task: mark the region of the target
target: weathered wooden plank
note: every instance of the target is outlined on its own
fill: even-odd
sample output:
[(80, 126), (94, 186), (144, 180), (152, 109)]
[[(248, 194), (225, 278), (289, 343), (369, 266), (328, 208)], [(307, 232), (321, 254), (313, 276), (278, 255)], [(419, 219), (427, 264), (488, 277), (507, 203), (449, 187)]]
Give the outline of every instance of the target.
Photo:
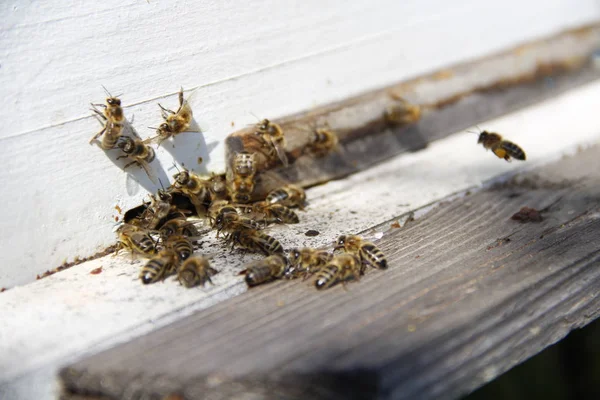
[[(352, 398), (345, 389), (358, 398), (455, 398), (479, 386), (600, 315), (600, 146), (596, 146), (554, 163), (493, 184), (481, 191), (442, 203), (402, 230), (385, 223), (371, 230), (384, 233), (378, 244), (387, 255), (391, 267), (386, 271), (369, 271), (361, 281), (318, 293), (308, 282), (280, 282), (250, 291), (141, 338), (76, 363), (60, 373), (67, 399), (72, 394), (104, 395), (111, 399), (177, 394), (186, 399), (209, 398)], [(509, 218), (524, 205), (543, 211), (543, 222), (522, 224)]]
[[(260, 170), (269, 170), (259, 176), (255, 196), (259, 198), (283, 182), (294, 182), (305, 187), (353, 173), (400, 153), (420, 150), (432, 141), (473, 125), (548, 98), (592, 79), (597, 79), (600, 73), (594, 60), (596, 52), (600, 47), (600, 25), (596, 24), (569, 31), (481, 59), (452, 67), (338, 102), (276, 120), (283, 130), (286, 141), (285, 151), (290, 164), (285, 168), (277, 158), (270, 158), (262, 153), (254, 125), (235, 132), (226, 139), (226, 157), (230, 166), (235, 153), (242, 151), (256, 153)], [(304, 150), (312, 140), (313, 130), (318, 127), (330, 129), (337, 134), (340, 146), (326, 157), (312, 155)], [(396, 107), (404, 110), (405, 102), (420, 109), (416, 119), (395, 123), (390, 122), (385, 112)]]

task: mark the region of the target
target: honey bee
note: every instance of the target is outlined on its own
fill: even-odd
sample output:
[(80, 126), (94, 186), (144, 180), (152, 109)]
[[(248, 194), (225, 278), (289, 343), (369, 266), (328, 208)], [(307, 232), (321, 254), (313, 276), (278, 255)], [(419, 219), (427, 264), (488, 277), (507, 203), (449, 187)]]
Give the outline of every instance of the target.
[(343, 249), (347, 252), (355, 255), (359, 257), (363, 265), (369, 265), (375, 268), (382, 269), (387, 269), (387, 261), (382, 251), (377, 246), (370, 242), (364, 240), (360, 237), (356, 235), (342, 235), (337, 240), (334, 250)]
[(286, 142), (282, 128), (278, 124), (270, 122), (268, 119), (264, 119), (256, 125), (257, 130), (254, 132), (262, 141), (264, 146), (268, 147), (267, 154), (269, 160), (275, 160), (277, 157), (286, 168), (288, 165), (288, 160), (285, 151)]
[(250, 229), (251, 230), (257, 230), (261, 228), (260, 224), (252, 219), (245, 217), (239, 215), (236, 208), (231, 205), (226, 205), (221, 207), (214, 220), (213, 224), (213, 228), (217, 229), (217, 237), (222, 230), (228, 233), (240, 230)]
[(136, 226), (129, 224), (123, 224), (117, 231), (118, 233), (119, 247), (128, 249), (133, 253), (137, 253), (147, 257), (156, 253), (156, 246), (154, 241), (146, 231)]
[(279, 241), (267, 234), (256, 229), (239, 229), (234, 231), (228, 236), (227, 240), (232, 243), (232, 249), (235, 244), (244, 249), (255, 252), (260, 252), (266, 255), (281, 254), (285, 251)]
[(181, 235), (173, 235), (167, 238), (165, 243), (165, 247), (175, 252), (178, 257), (178, 260), (181, 262), (185, 260), (191, 256), (194, 251), (193, 245), (191, 241), (185, 236)]
[(274, 190), (267, 194), (265, 201), (270, 204), (274, 204), (277, 203), (291, 208), (296, 207), (303, 209), (306, 200), (306, 196), (305, 191), (301, 188), (297, 186), (293, 185), (287, 185)]
[(323, 128), (316, 128), (313, 132), (311, 140), (306, 146), (304, 150), (310, 154), (314, 155), (316, 157), (323, 157), (331, 152), (337, 148), (338, 144), (338, 138), (336, 133), (329, 129)]
[(294, 211), (287, 207), (281, 204), (277, 203), (271, 204), (265, 201), (253, 203), (252, 211), (258, 214), (262, 214), (265, 221), (270, 222), (289, 224), (294, 224), (299, 223), (299, 219), (297, 215)]
[(526, 154), (519, 146), (512, 142), (503, 139), (501, 135), (493, 132), (484, 131), (479, 134), (478, 140), (478, 144), (482, 144), (485, 149), (490, 150), (499, 158), (503, 158), (510, 163), (511, 157), (520, 160), (526, 160)]
[(277, 279), (281, 279), (283, 277), (287, 264), (285, 257), (279, 254), (275, 254), (258, 261), (251, 263), (242, 271), (239, 273), (245, 275), (245, 280), (248, 286), (254, 286)]
[(202, 216), (206, 214), (206, 212), (214, 199), (214, 195), (211, 189), (211, 182), (202, 178), (190, 171), (184, 169), (173, 176), (175, 180), (173, 184), (174, 188), (179, 190), (188, 197), (195, 206), (198, 216)]
[(256, 172), (256, 162), (255, 153), (241, 152), (235, 154), (233, 161), (233, 170), (234, 174), (243, 177), (247, 177), (254, 176)]
[(324, 250), (320, 250), (309, 248), (301, 248), (303, 249), (294, 248), (288, 254), (289, 266), (285, 273), (286, 278), (293, 279), (303, 276), (306, 278), (311, 275), (317, 272), (332, 260), (333, 256), (332, 254)]
[(179, 101), (179, 107), (177, 111), (173, 111), (165, 108), (159, 104), (161, 111), (161, 117), (165, 120), (157, 129), (157, 137), (153, 139), (158, 139), (159, 143), (171, 137), (188, 130), (193, 118), (193, 114), (190, 102), (193, 94), (184, 101), (183, 88), (181, 88), (178, 95)]
[(399, 102), (388, 107), (384, 113), (385, 120), (390, 124), (395, 125), (407, 125), (415, 123), (421, 118), (421, 107), (418, 105), (412, 104), (405, 100), (396, 96), (392, 96)]
[(361, 261), (355, 255), (348, 253), (340, 253), (342, 254), (335, 255), (331, 261), (320, 269), (315, 280), (315, 287), (319, 290), (329, 288), (340, 282), (345, 283), (346, 281), (359, 280), (361, 273)]
[(200, 236), (199, 232), (195, 225), (191, 222), (187, 221), (185, 217), (175, 218), (168, 220), (159, 228), (160, 236), (165, 240), (173, 235), (183, 235), (191, 238)]
[(149, 164), (155, 159), (155, 151), (141, 140), (132, 138), (125, 136), (123, 136), (118, 140), (117, 145), (126, 155), (117, 157), (117, 159), (128, 158), (132, 160), (132, 161), (124, 166), (125, 169), (134, 164), (136, 164), (142, 167), (152, 182), (156, 184), (158, 181)]
[(180, 283), (187, 288), (190, 288), (199, 285), (204, 286), (206, 282), (212, 283), (211, 277), (218, 273), (218, 271), (211, 267), (207, 258), (199, 256), (195, 256), (189, 258), (183, 262), (177, 272), (177, 278)]
[(178, 256), (174, 251), (166, 249), (159, 252), (156, 256), (149, 260), (145, 266), (140, 270), (139, 278), (143, 284), (149, 284), (157, 282), (159, 280), (163, 280), (170, 275), (175, 272), (178, 260)]

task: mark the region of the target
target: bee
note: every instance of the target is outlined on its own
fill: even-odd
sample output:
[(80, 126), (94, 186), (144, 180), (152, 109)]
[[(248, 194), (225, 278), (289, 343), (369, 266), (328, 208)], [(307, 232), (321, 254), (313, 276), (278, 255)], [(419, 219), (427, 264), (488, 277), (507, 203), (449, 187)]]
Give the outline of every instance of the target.
[(268, 119), (264, 119), (256, 125), (257, 130), (254, 132), (262, 141), (264, 146), (268, 147), (267, 155), (270, 160), (273, 160), (277, 157), (286, 168), (288, 165), (288, 160), (285, 151), (286, 142), (282, 128), (278, 124), (270, 122)]
[(266, 255), (281, 254), (285, 251), (279, 241), (267, 234), (256, 229), (239, 229), (234, 231), (228, 236), (227, 240), (232, 243), (232, 249), (235, 244), (244, 249), (255, 252), (260, 252)]
[(342, 235), (337, 240), (334, 250), (343, 249), (347, 252), (355, 255), (359, 257), (363, 265), (369, 265), (375, 268), (382, 269), (387, 269), (387, 261), (384, 254), (377, 246), (370, 242), (364, 240), (360, 237), (356, 235)]
[(284, 275), (285, 270), (287, 265), (287, 261), (283, 255), (275, 254), (258, 261), (251, 263), (242, 271), (239, 273), (245, 275), (245, 280), (248, 286), (254, 286), (277, 279), (281, 279)]
[(221, 207), (213, 223), (213, 228), (217, 229), (217, 238), (221, 230), (230, 233), (235, 231), (247, 229), (256, 230), (261, 228), (260, 224), (252, 219), (245, 217), (239, 215), (236, 208), (230, 204), (225, 206)]
[(320, 269), (315, 280), (315, 287), (319, 290), (329, 288), (340, 282), (345, 283), (346, 281), (359, 280), (361, 273), (361, 261), (355, 255), (348, 253), (343, 253), (334, 256), (332, 260)]
[(243, 177), (250, 177), (255, 175), (256, 171), (256, 162), (255, 153), (241, 152), (235, 154), (233, 161), (233, 171), (235, 175)]
[(399, 102), (390, 106), (385, 110), (384, 115), (386, 121), (392, 125), (409, 125), (418, 122), (421, 117), (421, 106), (413, 104), (399, 97), (395, 96), (393, 97)]
[(305, 191), (301, 188), (297, 186), (293, 185), (287, 185), (271, 191), (267, 195), (265, 201), (268, 203), (273, 204), (277, 203), (289, 207), (297, 207), (303, 209), (306, 200), (306, 196)]
[(186, 237), (182, 235), (171, 235), (165, 242), (165, 247), (173, 251), (177, 254), (179, 262), (181, 262), (185, 260), (191, 256), (194, 251), (193, 245), (191, 241)]
[(318, 250), (310, 248), (301, 248), (303, 249), (294, 248), (288, 254), (289, 266), (285, 274), (286, 278), (293, 279), (303, 276), (306, 278), (311, 275), (317, 272), (332, 260), (333, 256), (332, 254), (324, 250)]
[(511, 157), (520, 160), (526, 160), (526, 154), (519, 146), (512, 142), (503, 139), (501, 135), (493, 132), (484, 131), (479, 134), (478, 140), (478, 144), (482, 144), (485, 149), (490, 150), (499, 158), (503, 158), (510, 163)]
[(166, 249), (159, 252), (156, 256), (149, 260), (145, 266), (140, 270), (139, 278), (143, 284), (149, 284), (157, 282), (159, 280), (163, 280), (170, 275), (175, 272), (178, 260), (177, 254), (173, 250)]
[(117, 159), (128, 158), (132, 160), (132, 161), (124, 166), (125, 169), (134, 164), (137, 164), (142, 167), (152, 182), (156, 184), (158, 181), (149, 164), (155, 159), (155, 151), (141, 140), (132, 138), (125, 136), (123, 136), (118, 139), (117, 145), (126, 155), (117, 157)]
[(156, 251), (156, 246), (154, 241), (146, 231), (131, 224), (125, 224), (117, 230), (118, 233), (119, 247), (128, 249), (133, 253), (137, 253), (146, 256), (154, 255)]
[(159, 229), (160, 236), (165, 240), (173, 235), (183, 235), (191, 238), (201, 236), (197, 228), (192, 222), (188, 222), (185, 217), (180, 217), (167, 220)]
[(165, 122), (159, 125), (157, 129), (157, 137), (152, 139), (158, 139), (159, 143), (171, 137), (188, 130), (193, 118), (193, 114), (190, 102), (193, 94), (184, 101), (183, 88), (181, 88), (178, 94), (179, 102), (179, 107), (177, 111), (173, 111), (165, 108), (159, 104), (161, 111), (161, 115)]
[(323, 128), (318, 128), (313, 131), (313, 134), (311, 140), (305, 147), (305, 151), (317, 157), (322, 157), (326, 155), (336, 149), (338, 145), (338, 138), (336, 133), (329, 129)]
[(299, 219), (297, 215), (294, 211), (287, 207), (281, 204), (277, 203), (271, 204), (265, 201), (261, 201), (253, 204), (252, 208), (253, 212), (263, 215), (263, 219), (269, 222), (281, 223), (290, 224), (294, 224), (299, 223)]
[(173, 187), (189, 197), (190, 200), (195, 206), (198, 216), (202, 216), (206, 214), (206, 212), (214, 199), (214, 194), (211, 189), (211, 182), (202, 178), (190, 171), (184, 169), (173, 176), (174, 180)]
[(195, 256), (189, 258), (183, 262), (177, 272), (177, 278), (180, 283), (187, 288), (190, 288), (199, 285), (204, 286), (206, 282), (212, 283), (211, 277), (219, 272), (210, 266), (207, 258), (200, 256)]

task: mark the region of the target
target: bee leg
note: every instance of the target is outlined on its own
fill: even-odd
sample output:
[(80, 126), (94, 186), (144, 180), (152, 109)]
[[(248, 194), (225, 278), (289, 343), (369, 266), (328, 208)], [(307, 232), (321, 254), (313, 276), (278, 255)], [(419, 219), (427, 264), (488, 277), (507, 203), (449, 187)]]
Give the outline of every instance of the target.
[(123, 169), (125, 169), (129, 167), (134, 164), (138, 164), (138, 162), (137, 161), (133, 161), (129, 163), (124, 166)]
[(161, 109), (161, 114), (163, 117), (163, 119), (167, 119), (168, 115), (167, 113), (174, 114), (176, 114), (177, 113), (173, 111), (164, 107), (163, 107), (159, 102), (158, 105)]
[(95, 135), (90, 139), (89, 144), (91, 144), (106, 131), (106, 126), (104, 126), (100, 132)]
[(184, 94), (182, 86), (178, 94), (179, 104), (179, 108), (180, 110), (184, 103)]

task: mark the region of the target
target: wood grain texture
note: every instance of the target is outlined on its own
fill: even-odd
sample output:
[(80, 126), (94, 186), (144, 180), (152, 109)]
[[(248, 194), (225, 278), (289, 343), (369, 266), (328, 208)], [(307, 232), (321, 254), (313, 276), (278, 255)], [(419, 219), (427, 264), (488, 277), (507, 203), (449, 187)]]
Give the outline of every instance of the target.
[[(379, 398), (383, 399), (426, 398), (455, 398), (479, 386), (600, 315), (600, 147), (596, 146), (548, 165), (487, 186), (484, 190), (443, 202), (402, 230), (385, 223), (372, 229), (384, 233), (377, 245), (388, 255), (389, 271), (371, 271), (359, 282), (317, 293), (307, 282), (279, 282), (250, 291), (141, 338), (73, 364), (61, 372), (65, 398), (73, 394), (103, 395), (111, 399), (176, 394), (186, 399), (222, 399)], [(523, 206), (544, 210), (542, 223), (521, 224), (509, 218)]]

